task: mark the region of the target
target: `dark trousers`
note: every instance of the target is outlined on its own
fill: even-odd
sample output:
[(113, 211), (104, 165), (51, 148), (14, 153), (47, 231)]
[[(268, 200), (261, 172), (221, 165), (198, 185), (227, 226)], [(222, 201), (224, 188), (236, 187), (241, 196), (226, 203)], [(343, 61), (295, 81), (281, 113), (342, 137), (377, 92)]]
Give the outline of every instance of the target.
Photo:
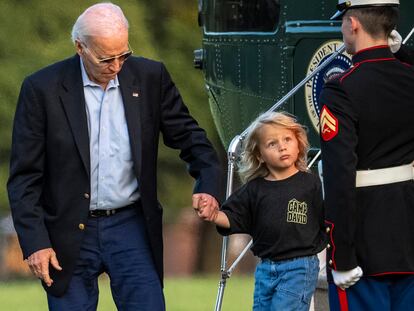
[(414, 275), (388, 275), (390, 276), (372, 277), (363, 277), (354, 285), (344, 291), (336, 287), (334, 283), (329, 283), (329, 302), (331, 311), (405, 311), (414, 310)]
[(138, 209), (128, 209), (110, 216), (93, 218), (89, 217), (77, 265), (67, 291), (61, 298), (48, 295), (48, 301), (49, 309), (53, 311), (83, 311), (96, 310), (98, 302), (98, 276), (105, 272), (109, 275), (112, 295), (118, 310), (127, 311), (165, 311), (163, 291), (153, 261), (144, 224), (142, 212)]

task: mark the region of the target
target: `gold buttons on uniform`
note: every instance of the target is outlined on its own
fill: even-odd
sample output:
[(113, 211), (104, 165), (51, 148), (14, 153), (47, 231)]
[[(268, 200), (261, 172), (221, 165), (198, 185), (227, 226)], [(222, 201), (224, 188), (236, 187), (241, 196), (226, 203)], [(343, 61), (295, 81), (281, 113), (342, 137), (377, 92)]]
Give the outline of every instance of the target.
[(330, 227), (327, 227), (326, 229), (326, 233), (329, 233), (330, 231)]
[(91, 196), (87, 193), (84, 193), (84, 197), (85, 199), (89, 199), (90, 197)]
[(328, 243), (326, 248), (329, 249), (331, 248), (331, 245), (329, 244)]
[(333, 261), (331, 260), (329, 260), (329, 265), (332, 265), (333, 263)]
[(79, 227), (80, 230), (84, 230), (85, 229), (85, 225), (82, 223), (80, 223), (78, 227)]

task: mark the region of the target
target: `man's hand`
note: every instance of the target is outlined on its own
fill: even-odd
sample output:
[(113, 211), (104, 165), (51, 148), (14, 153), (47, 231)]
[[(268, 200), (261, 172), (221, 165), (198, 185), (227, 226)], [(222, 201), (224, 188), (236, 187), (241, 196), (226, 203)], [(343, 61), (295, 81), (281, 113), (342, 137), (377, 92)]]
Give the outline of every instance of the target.
[(212, 196), (206, 193), (197, 193), (193, 195), (192, 200), (192, 205), (194, 209), (202, 219), (209, 221), (214, 221), (217, 216), (219, 205), (216, 199)]
[(42, 249), (32, 254), (27, 258), (27, 262), (32, 273), (38, 278), (42, 280), (49, 288), (53, 282), (49, 275), (49, 263), (57, 270), (61, 271), (62, 270), (57, 259), (56, 254), (52, 248), (45, 248), (47, 249)]
[(400, 34), (395, 30), (392, 30), (388, 38), (388, 44), (390, 47), (392, 53), (396, 53), (400, 49), (402, 42), (402, 38)]
[(358, 266), (357, 267), (351, 270), (345, 271), (340, 271), (332, 270), (332, 274), (334, 281), (335, 285), (339, 287), (344, 290), (355, 284), (355, 283), (359, 281), (363, 274), (363, 273), (362, 269)]

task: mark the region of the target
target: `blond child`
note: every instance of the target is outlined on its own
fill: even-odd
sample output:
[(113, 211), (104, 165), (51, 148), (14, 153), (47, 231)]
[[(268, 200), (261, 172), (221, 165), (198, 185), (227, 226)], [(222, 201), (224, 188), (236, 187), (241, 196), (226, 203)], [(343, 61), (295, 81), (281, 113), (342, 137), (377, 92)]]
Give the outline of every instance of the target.
[(253, 239), (252, 252), (261, 259), (256, 268), (253, 311), (296, 310), (308, 310), (312, 296), (315, 291), (319, 269), (319, 262), (316, 254), (326, 246), (323, 230), (323, 205), (320, 179), (307, 170), (307, 151), (309, 146), (305, 129), (291, 116), (285, 113), (271, 112), (260, 116), (249, 126), (249, 133), (245, 141), (240, 166), (241, 179), (247, 183), (230, 196), (213, 217), (209, 218), (203, 216), (203, 202), (200, 202), (199, 216), (218, 225), (218, 231), (223, 235), (242, 233), (250, 234)]

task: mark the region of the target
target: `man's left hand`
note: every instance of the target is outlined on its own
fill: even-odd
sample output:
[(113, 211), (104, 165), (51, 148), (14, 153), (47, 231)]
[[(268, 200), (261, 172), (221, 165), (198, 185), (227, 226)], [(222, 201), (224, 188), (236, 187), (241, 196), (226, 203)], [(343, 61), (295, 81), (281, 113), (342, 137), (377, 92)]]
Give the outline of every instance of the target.
[(217, 212), (219, 207), (219, 205), (217, 201), (214, 197), (209, 194), (205, 193), (197, 193), (193, 195), (192, 200), (192, 205), (194, 209), (202, 219), (209, 221), (213, 221), (217, 216)]

